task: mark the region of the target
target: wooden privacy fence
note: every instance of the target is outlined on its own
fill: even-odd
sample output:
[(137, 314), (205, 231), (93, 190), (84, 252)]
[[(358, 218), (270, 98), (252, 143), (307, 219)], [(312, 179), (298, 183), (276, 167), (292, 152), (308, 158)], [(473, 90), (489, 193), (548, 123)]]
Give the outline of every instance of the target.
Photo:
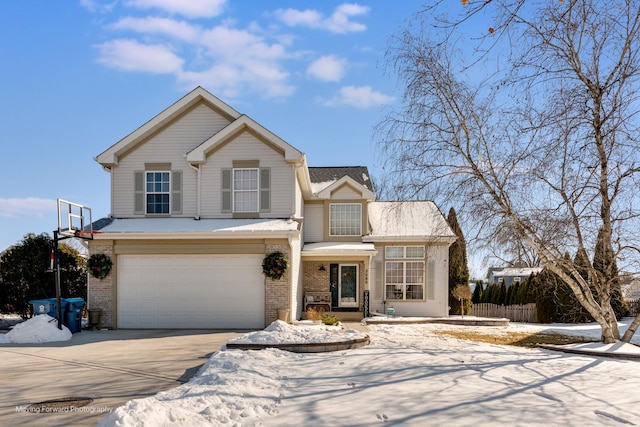
[(629, 310), (629, 315), (634, 317), (637, 316), (640, 312), (640, 298), (636, 299), (630, 299), (626, 300)]
[(488, 303), (473, 303), (469, 315), (480, 317), (501, 318), (507, 318), (511, 321), (518, 322), (524, 322), (533, 323), (537, 322), (536, 311), (536, 303), (531, 303), (523, 305), (510, 305), (506, 306)]

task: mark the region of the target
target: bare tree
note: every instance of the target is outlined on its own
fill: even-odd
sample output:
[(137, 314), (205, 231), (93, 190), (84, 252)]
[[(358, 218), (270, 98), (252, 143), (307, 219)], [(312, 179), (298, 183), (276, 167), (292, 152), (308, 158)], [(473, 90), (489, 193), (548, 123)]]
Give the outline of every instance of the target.
[[(440, 2), (417, 15), (418, 19), (392, 40), (387, 61), (405, 88), (402, 108), (389, 114), (378, 128), (388, 171), (401, 178), (396, 190), (408, 198), (427, 193), (441, 202), (463, 202), (478, 236), (492, 235), (498, 227), (507, 224), (550, 270), (560, 276), (602, 328), (602, 341), (610, 343), (621, 338), (611, 303), (611, 285), (617, 278), (601, 274), (587, 261), (586, 278), (564, 253), (594, 253), (599, 231), (605, 246), (613, 249), (611, 260), (625, 261), (628, 268), (639, 253), (636, 235), (640, 202), (638, 192), (640, 166), (638, 134), (638, 79), (640, 75), (640, 0), (573, 0), (533, 3), (520, 0), (494, 0), (487, 2), (463, 2), (461, 15), (452, 20), (443, 19), (438, 7), (451, 3)], [(481, 37), (466, 36), (486, 16), (492, 17)], [(640, 322), (638, 316), (622, 340), (629, 341)], [(599, 270), (612, 271), (611, 265)]]

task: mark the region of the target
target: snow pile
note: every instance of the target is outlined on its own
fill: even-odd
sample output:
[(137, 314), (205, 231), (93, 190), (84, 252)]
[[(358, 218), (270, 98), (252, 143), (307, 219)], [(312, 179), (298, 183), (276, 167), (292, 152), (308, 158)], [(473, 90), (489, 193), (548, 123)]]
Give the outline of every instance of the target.
[(98, 422), (98, 426), (136, 426), (145, 425), (161, 427), (178, 425), (182, 427), (214, 425), (246, 425), (244, 420), (276, 415), (281, 394), (282, 379), (289, 363), (289, 354), (279, 350), (268, 349), (256, 352), (242, 351), (223, 351), (213, 356), (196, 377), (186, 384), (151, 397), (130, 401)]
[[(369, 425), (386, 423), (405, 426), (448, 425), (479, 427), (501, 425), (533, 426), (538, 425), (640, 425), (640, 410), (634, 390), (640, 389), (640, 362), (569, 354), (539, 349), (532, 349), (460, 340), (433, 333), (437, 329), (460, 327), (434, 324), (398, 325), (370, 325), (371, 345), (353, 350), (324, 353), (292, 353), (275, 349), (255, 351), (225, 350), (215, 353), (195, 378), (179, 387), (147, 398), (131, 401), (100, 420), (98, 426), (191, 426), (224, 425), (232, 426)], [(259, 335), (249, 334), (243, 338), (248, 341), (259, 339), (275, 343), (290, 338), (293, 329), (315, 341), (333, 331), (323, 327), (298, 327), (277, 322)], [(549, 330), (549, 325), (512, 324), (506, 327), (484, 327), (481, 331), (502, 334), (507, 330)], [(554, 329), (569, 331), (564, 325), (554, 325)]]
[(280, 320), (276, 320), (262, 331), (253, 332), (239, 337), (229, 341), (229, 343), (240, 344), (290, 344), (313, 343), (322, 343), (343, 342), (352, 340), (365, 338), (366, 335), (354, 330), (342, 330), (340, 326), (331, 326), (320, 324), (304, 324), (292, 325)]
[(0, 334), (0, 344), (5, 343), (39, 343), (63, 341), (71, 340), (72, 334), (67, 327), (63, 325), (61, 331), (57, 326), (57, 319), (45, 314), (40, 314), (24, 322), (16, 324), (11, 331), (3, 335)]

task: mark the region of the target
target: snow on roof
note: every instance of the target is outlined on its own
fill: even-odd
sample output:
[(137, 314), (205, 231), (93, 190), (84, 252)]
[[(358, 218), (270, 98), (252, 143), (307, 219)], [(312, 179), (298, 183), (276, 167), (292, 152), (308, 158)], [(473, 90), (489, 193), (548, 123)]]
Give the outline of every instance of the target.
[(323, 190), (327, 188), (337, 181), (338, 180), (328, 180), (330, 181), (316, 182), (312, 182), (311, 185), (311, 190), (313, 194), (317, 194), (321, 192)]
[(289, 232), (298, 230), (299, 222), (283, 219), (204, 219), (196, 220), (192, 218), (129, 218), (127, 219), (115, 219), (109, 224), (99, 230), (103, 233), (238, 233), (261, 232)]
[(373, 202), (368, 205), (368, 214), (371, 231), (370, 236), (365, 236), (365, 240), (373, 240), (393, 238), (433, 238), (437, 237), (451, 239), (455, 239), (455, 235), (442, 214), (434, 203), (430, 201), (407, 201), (403, 202)]
[(508, 277), (524, 276), (528, 276), (532, 274), (536, 274), (542, 271), (544, 267), (524, 267), (520, 268), (516, 267), (506, 267), (501, 270), (492, 272), (494, 277), (503, 277), (510, 276)]
[(323, 242), (317, 243), (305, 244), (302, 251), (303, 256), (322, 255), (375, 255), (377, 252), (373, 243), (345, 242)]

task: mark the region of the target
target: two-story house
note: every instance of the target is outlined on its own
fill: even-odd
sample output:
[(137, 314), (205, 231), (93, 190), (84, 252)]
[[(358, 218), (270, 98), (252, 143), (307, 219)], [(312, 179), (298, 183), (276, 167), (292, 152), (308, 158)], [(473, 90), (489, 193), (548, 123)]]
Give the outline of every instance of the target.
[(533, 274), (539, 274), (543, 269), (543, 267), (492, 267), (488, 270), (486, 278), (488, 283), (504, 283), (508, 287), (515, 283), (524, 282), (527, 278)]
[[(112, 258), (113, 269), (105, 279), (89, 278), (89, 308), (102, 310), (101, 328), (261, 328), (278, 318), (278, 310), (289, 310), (294, 320), (303, 317), (303, 311), (310, 306), (362, 316), (365, 305), (374, 313), (392, 305), (397, 315), (418, 316), (448, 316), (448, 247), (456, 238), (438, 208), (431, 201), (403, 202), (378, 202), (366, 167), (309, 168), (305, 154), (250, 118), (243, 115), (202, 88), (197, 88), (95, 158), (111, 177), (111, 216), (95, 223), (96, 234), (89, 244), (90, 254), (103, 253)], [(262, 272), (263, 257), (277, 250), (286, 255), (290, 266), (282, 280), (267, 279)]]

